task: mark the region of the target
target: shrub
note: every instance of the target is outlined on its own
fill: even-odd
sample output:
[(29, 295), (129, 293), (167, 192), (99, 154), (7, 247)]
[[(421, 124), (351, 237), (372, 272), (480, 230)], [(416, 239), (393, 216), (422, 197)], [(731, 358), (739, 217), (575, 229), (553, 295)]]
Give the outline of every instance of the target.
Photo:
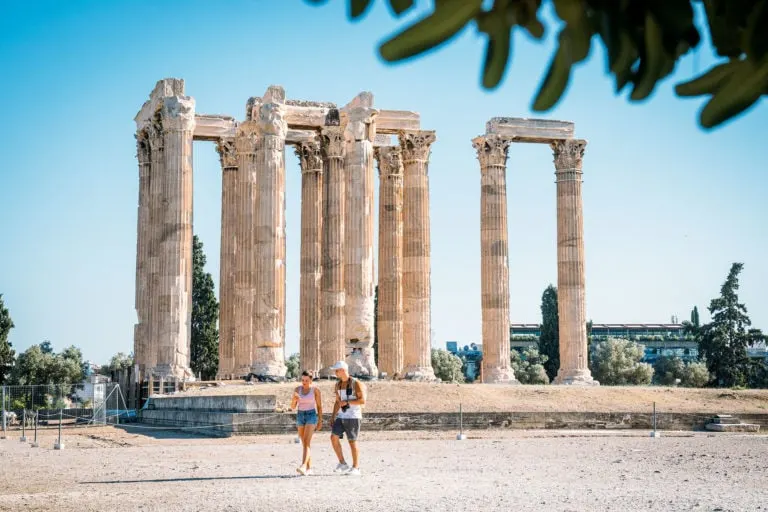
[(682, 385), (686, 387), (691, 387), (700, 388), (706, 386), (710, 380), (710, 375), (705, 362), (691, 362), (686, 365), (683, 372), (682, 381)]
[(434, 373), (440, 379), (445, 382), (464, 382), (464, 377), (462, 373), (463, 362), (461, 358), (443, 349), (432, 349), (431, 356), (431, 361)]
[(674, 386), (680, 383), (683, 378), (685, 370), (685, 364), (678, 356), (662, 356), (657, 359), (653, 366), (654, 370), (653, 380), (655, 384), (666, 386)]
[(610, 338), (604, 341), (596, 343), (593, 348), (593, 352), (590, 358), (591, 370), (594, 378), (604, 385), (645, 385), (650, 384), (654, 371), (650, 364), (641, 362), (644, 355), (645, 347), (630, 340)]
[(292, 380), (298, 378), (301, 373), (300, 364), (300, 357), (298, 353), (294, 353), (286, 361), (286, 379)]
[(522, 384), (549, 384), (549, 378), (543, 365), (548, 361), (547, 355), (541, 355), (536, 348), (530, 348), (525, 350), (522, 354), (515, 350), (511, 350), (511, 365), (517, 379)]

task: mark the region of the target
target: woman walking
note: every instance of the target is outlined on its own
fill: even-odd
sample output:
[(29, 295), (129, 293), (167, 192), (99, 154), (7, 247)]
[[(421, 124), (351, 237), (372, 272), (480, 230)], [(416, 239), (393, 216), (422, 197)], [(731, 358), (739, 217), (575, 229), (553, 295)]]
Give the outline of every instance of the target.
[(307, 475), (311, 473), (311, 460), (310, 449), (312, 437), (315, 431), (320, 430), (322, 426), (322, 404), (320, 390), (312, 384), (312, 378), (308, 371), (304, 371), (301, 376), (301, 386), (297, 387), (293, 394), (291, 404), (291, 410), (298, 407), (297, 416), (297, 424), (298, 434), (303, 446), (303, 454), (301, 466), (297, 468), (297, 472), (302, 475)]

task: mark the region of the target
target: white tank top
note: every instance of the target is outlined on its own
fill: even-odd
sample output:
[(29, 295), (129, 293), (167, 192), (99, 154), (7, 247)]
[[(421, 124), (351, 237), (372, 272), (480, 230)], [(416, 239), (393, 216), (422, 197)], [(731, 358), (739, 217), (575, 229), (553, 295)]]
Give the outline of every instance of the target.
[[(362, 409), (360, 405), (351, 405), (351, 403), (346, 411), (339, 410), (337, 416), (338, 418), (347, 419), (362, 419)], [(346, 384), (342, 384), (342, 388), (337, 391), (342, 402), (346, 402), (348, 400), (358, 400), (355, 391), (355, 384), (353, 380), (351, 387), (351, 395), (347, 397), (347, 391)]]

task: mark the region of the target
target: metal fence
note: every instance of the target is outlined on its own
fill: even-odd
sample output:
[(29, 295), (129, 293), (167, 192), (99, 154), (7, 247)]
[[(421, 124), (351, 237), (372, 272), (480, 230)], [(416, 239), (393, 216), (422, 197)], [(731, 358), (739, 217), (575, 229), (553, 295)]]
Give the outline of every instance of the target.
[(41, 428), (51, 427), (58, 428), (67, 428), (86, 425), (106, 425), (128, 420), (135, 416), (135, 411), (127, 409), (124, 393), (119, 384), (113, 383), (83, 383), (74, 385), (66, 384), (1, 386), (0, 391), (0, 410), (3, 435), (9, 430), (22, 430), (36, 425)]

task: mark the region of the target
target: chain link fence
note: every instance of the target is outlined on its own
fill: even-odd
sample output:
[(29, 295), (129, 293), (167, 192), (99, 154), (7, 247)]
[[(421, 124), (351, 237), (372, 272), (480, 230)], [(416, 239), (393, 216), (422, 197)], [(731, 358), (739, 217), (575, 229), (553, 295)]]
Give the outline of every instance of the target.
[(135, 411), (127, 409), (124, 393), (119, 384), (109, 382), (99, 383), (85, 383), (77, 384), (21, 385), (0, 386), (0, 410), (3, 436), (9, 431), (31, 428), (36, 424), (40, 428), (69, 428), (79, 426), (113, 424), (132, 420), (135, 416)]

